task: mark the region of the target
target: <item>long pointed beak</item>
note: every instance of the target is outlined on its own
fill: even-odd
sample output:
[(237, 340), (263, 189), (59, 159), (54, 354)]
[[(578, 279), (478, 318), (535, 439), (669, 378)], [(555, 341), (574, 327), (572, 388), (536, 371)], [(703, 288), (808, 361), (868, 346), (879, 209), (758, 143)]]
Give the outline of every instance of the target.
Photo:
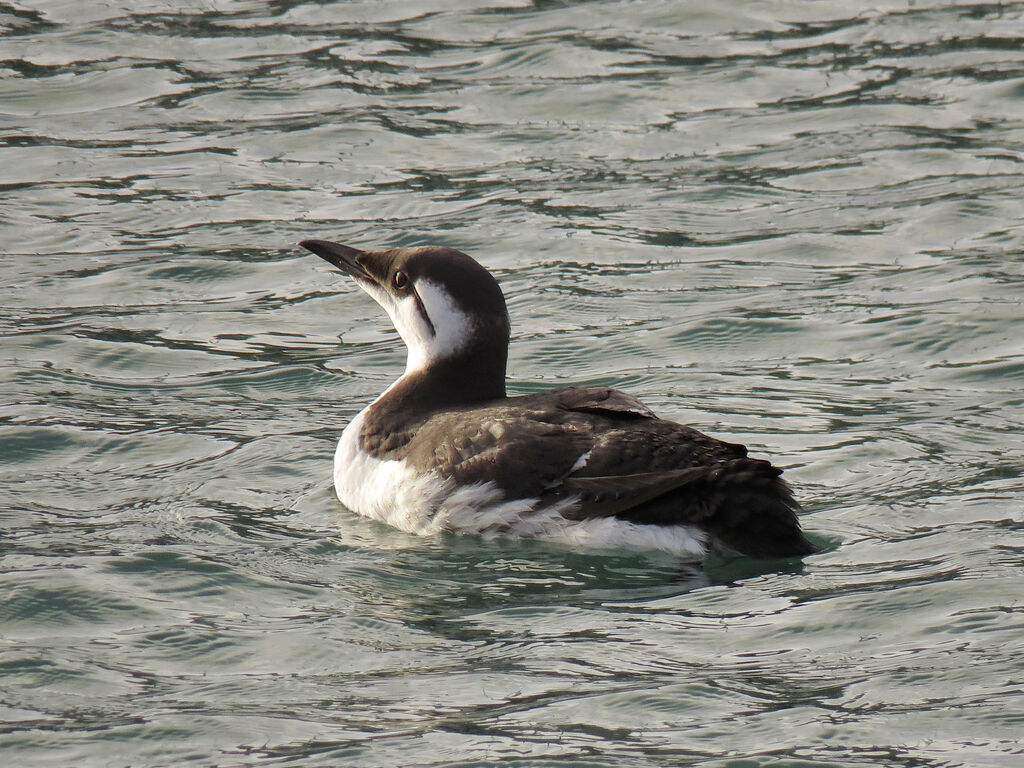
[(324, 240), (303, 240), (298, 245), (319, 256), (343, 272), (359, 279), (369, 280), (373, 279), (363, 266), (357, 262), (357, 257), (364, 252), (350, 247)]

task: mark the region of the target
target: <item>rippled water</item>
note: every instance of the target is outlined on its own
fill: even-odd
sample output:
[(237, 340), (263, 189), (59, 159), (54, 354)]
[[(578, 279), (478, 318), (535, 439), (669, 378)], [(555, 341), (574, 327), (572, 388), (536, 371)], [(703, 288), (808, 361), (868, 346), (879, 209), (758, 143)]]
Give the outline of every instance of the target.
[[(1024, 466), (1024, 3), (656, 2), (108, 2), (1, 0), (0, 13), (0, 228), (2, 303), (2, 590), (0, 594), (0, 762), (12, 766), (489, 766), (1020, 766), (1024, 749), (1022, 470)], [(403, 367), (403, 349), (376, 306), (294, 243), (311, 236), (367, 247), (435, 243), (467, 250), (496, 272), (515, 322), (509, 388), (517, 394), (560, 383), (614, 383), (640, 396), (659, 413), (750, 446), (783, 466), (806, 506), (805, 527), (825, 551), (799, 564), (713, 561), (698, 578), (661, 559), (575, 553), (537, 544), (413, 538), (352, 516), (331, 496), (330, 461), (337, 434)]]

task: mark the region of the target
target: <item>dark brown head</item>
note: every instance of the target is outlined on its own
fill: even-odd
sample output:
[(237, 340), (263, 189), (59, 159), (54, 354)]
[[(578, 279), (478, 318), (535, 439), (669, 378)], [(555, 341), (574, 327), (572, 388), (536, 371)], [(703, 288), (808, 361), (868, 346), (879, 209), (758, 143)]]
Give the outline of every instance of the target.
[(498, 284), (488, 271), (468, 255), (453, 249), (438, 247), (401, 248), (382, 251), (361, 251), (327, 241), (307, 240), (299, 244), (355, 279), (357, 284), (386, 310), (408, 349), (407, 373), (431, 368), (445, 361), (482, 355), (493, 357), (499, 349), (502, 384), (509, 337), (509, 321), (504, 297)]

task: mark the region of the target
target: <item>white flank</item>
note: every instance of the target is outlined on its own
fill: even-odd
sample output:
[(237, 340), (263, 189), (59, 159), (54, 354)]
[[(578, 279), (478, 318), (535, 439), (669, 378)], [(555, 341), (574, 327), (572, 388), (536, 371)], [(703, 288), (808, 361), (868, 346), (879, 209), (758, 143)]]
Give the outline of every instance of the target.
[(577, 500), (571, 498), (537, 509), (538, 499), (503, 500), (502, 492), (491, 482), (461, 486), (434, 473), (420, 474), (400, 461), (375, 459), (359, 449), (358, 442), (365, 409), (345, 428), (337, 448), (334, 465), (334, 481), (338, 497), (351, 511), (413, 534), (428, 535), (446, 531), (490, 537), (501, 536), (547, 540), (580, 549), (603, 549), (665, 552), (688, 560), (701, 559), (707, 551), (708, 537), (702, 530), (692, 526), (637, 525), (613, 517), (569, 520), (561, 512), (573, 510)]

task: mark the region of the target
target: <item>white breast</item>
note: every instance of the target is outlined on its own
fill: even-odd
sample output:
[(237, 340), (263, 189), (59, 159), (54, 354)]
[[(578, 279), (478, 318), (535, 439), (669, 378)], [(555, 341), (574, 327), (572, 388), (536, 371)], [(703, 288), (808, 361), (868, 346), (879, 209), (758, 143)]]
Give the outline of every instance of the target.
[(700, 559), (706, 554), (708, 539), (706, 532), (692, 526), (637, 525), (612, 517), (571, 520), (562, 515), (577, 505), (574, 497), (539, 508), (537, 498), (506, 500), (500, 489), (492, 482), (461, 486), (432, 472), (420, 473), (401, 461), (376, 459), (362, 451), (358, 445), (365, 409), (344, 430), (335, 452), (334, 479), (337, 497), (352, 511), (409, 533), (424, 536), (446, 531), (490, 537), (502, 535), (547, 540), (580, 549), (651, 550), (666, 552), (685, 559)]

